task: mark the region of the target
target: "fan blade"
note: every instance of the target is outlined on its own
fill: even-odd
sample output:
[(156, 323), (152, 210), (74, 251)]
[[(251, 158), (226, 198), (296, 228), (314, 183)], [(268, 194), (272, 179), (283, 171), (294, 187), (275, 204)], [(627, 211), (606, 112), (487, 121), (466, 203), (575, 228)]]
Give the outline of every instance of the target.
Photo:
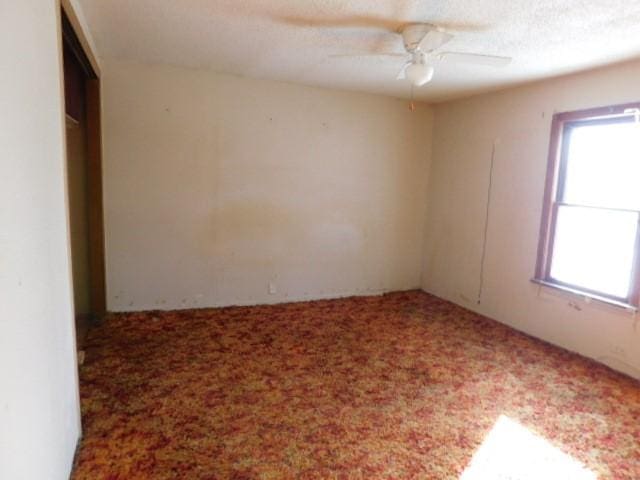
[(444, 52), (439, 54), (438, 53), (438, 58), (443, 61), (447, 61), (469, 63), (480, 65), (498, 67), (508, 66), (512, 61), (512, 57), (506, 57), (489, 55), (454, 52)]
[(418, 44), (418, 49), (426, 53), (430, 52), (442, 46), (448, 42), (453, 38), (453, 35), (439, 30), (430, 30)]
[(378, 57), (382, 56), (393, 57), (405, 57), (408, 55), (405, 53), (388, 53), (385, 52), (381, 53), (365, 53), (343, 54), (332, 54), (328, 57), (335, 58), (368, 57)]
[(396, 75), (396, 80), (402, 80), (406, 79), (406, 71), (407, 67), (411, 64), (411, 61), (407, 61), (402, 67), (397, 76)]

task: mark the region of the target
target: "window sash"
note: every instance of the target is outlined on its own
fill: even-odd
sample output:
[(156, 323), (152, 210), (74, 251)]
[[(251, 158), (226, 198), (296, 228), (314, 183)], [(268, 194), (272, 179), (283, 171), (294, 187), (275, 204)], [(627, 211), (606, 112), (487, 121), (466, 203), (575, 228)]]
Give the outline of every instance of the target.
[[(571, 145), (571, 137), (575, 129), (583, 127), (594, 126), (603, 126), (619, 124), (630, 124), (637, 123), (638, 118), (634, 112), (621, 115), (609, 116), (602, 118), (579, 120), (573, 120), (568, 122), (564, 122), (561, 126), (561, 131), (559, 140), (561, 143), (558, 161), (558, 175), (555, 198), (566, 203), (571, 203), (566, 200), (567, 173), (569, 166), (569, 152)], [(590, 203), (583, 206), (599, 207), (595, 203)], [(583, 205), (579, 203), (574, 203), (577, 205)]]
[[(549, 247), (548, 264), (546, 268), (546, 276), (543, 280), (549, 283), (556, 284), (575, 290), (583, 292), (593, 297), (596, 296), (613, 300), (616, 302), (637, 306), (637, 298), (634, 297), (634, 292), (639, 291), (640, 283), (640, 279), (637, 275), (640, 271), (637, 267), (639, 258), (640, 246), (640, 211), (605, 207), (595, 207), (588, 205), (579, 205), (561, 202), (554, 202), (552, 213), (552, 229)], [(588, 210), (593, 210), (605, 212), (634, 214), (636, 225), (632, 265), (628, 291), (625, 296), (619, 296), (602, 291), (593, 289), (580, 285), (564, 281), (554, 277), (551, 274), (553, 259), (554, 249), (556, 241), (556, 230), (558, 223), (558, 213), (561, 207), (576, 208)]]
[[(640, 211), (589, 205), (578, 205), (563, 201), (564, 188), (569, 144), (568, 137), (572, 128), (579, 126), (588, 125), (635, 122), (640, 111), (640, 102), (607, 107), (555, 114), (552, 121), (548, 163), (536, 266), (534, 281), (540, 284), (557, 287), (564, 290), (627, 307), (638, 307), (640, 303)], [(558, 212), (559, 206), (578, 206), (605, 210), (634, 212), (637, 216), (637, 226), (629, 293), (626, 299), (564, 283), (552, 278), (550, 274)]]

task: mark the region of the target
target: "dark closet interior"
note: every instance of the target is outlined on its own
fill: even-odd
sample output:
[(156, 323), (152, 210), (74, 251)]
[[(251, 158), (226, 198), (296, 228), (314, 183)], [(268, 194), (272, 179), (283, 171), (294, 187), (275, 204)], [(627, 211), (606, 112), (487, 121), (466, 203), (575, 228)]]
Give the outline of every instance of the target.
[(64, 11), (62, 17), (67, 154), (67, 174), (74, 301), (78, 349), (82, 349), (87, 330), (105, 314), (104, 247), (100, 153), (100, 121), (99, 80), (78, 39)]

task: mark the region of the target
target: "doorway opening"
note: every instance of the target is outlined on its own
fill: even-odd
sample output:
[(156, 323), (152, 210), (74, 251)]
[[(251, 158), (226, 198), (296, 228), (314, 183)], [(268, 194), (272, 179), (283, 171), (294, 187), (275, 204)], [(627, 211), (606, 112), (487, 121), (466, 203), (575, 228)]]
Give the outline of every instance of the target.
[(67, 153), (67, 172), (73, 285), (77, 341), (78, 349), (82, 350), (88, 329), (101, 320), (106, 311), (103, 204), (102, 191), (100, 100), (100, 80), (86, 54), (67, 15), (63, 9), (61, 15), (62, 27)]

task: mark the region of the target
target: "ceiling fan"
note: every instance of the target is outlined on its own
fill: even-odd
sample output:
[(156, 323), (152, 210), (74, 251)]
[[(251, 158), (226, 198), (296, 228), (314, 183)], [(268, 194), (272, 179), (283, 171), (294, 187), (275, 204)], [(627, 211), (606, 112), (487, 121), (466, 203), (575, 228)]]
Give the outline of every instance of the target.
[[(470, 53), (439, 51), (441, 47), (450, 41), (455, 36), (432, 24), (426, 23), (414, 23), (402, 27), (398, 32), (402, 37), (406, 53), (386, 53), (364, 54), (366, 56), (380, 56), (409, 57), (396, 77), (400, 80), (407, 79), (415, 87), (421, 86), (431, 81), (435, 72), (434, 64), (440, 61), (462, 62), (495, 67), (500, 67), (508, 65), (513, 60), (509, 57)], [(356, 54), (332, 55), (334, 57), (342, 57), (363, 56)]]

